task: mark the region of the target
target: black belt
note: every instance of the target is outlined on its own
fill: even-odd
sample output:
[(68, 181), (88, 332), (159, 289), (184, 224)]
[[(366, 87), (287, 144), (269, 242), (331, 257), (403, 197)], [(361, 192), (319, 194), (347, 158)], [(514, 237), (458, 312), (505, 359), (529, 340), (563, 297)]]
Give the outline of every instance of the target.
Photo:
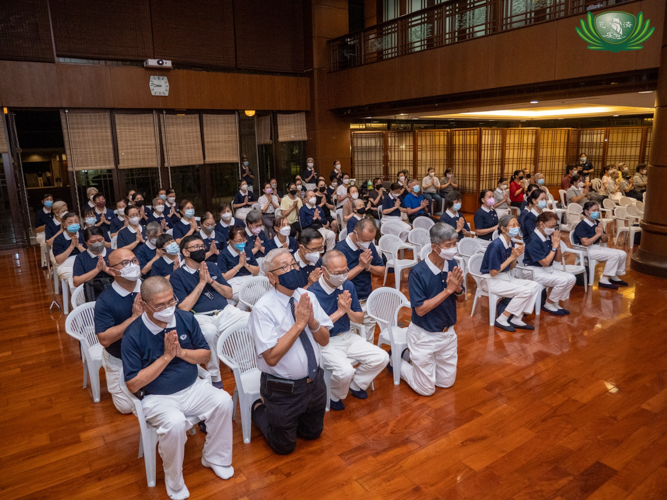
[[(262, 376), (269, 380), (275, 380), (277, 381), (293, 383), (295, 386), (307, 384), (314, 381), (308, 377), (301, 378), (296, 380), (279, 377), (268, 373), (262, 372)], [(318, 368), (318, 376), (319, 374), (322, 368)]]

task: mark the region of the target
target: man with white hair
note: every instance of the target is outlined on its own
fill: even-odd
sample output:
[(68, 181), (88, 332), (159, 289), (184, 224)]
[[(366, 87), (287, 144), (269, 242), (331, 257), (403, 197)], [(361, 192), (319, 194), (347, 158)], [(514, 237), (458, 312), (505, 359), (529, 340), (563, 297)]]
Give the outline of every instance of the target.
[(299, 217), (302, 229), (311, 228), (316, 229), (321, 233), (326, 243), (326, 249), (329, 250), (333, 249), (336, 243), (336, 234), (328, 228), (329, 224), (322, 208), (317, 205), (317, 198), (313, 190), (308, 190), (304, 199), (306, 203), (299, 209)]
[(320, 306), (314, 294), (302, 289), (307, 281), (288, 249), (280, 248), (269, 252), (262, 263), (263, 270), (274, 288), (260, 298), (251, 312), (248, 327), (255, 343), (258, 367), (261, 371), (260, 392), (262, 399), (253, 403), (252, 420), (262, 432), (271, 448), (278, 454), (290, 454), (295, 450), (297, 436), (306, 439), (316, 439), (321, 435), (327, 399), (327, 392), (322, 371), (319, 367), (321, 348), (329, 343), (329, 330), (333, 328), (333, 322)]
[(195, 319), (190, 313), (176, 309), (177, 301), (169, 281), (162, 277), (150, 277), (141, 286), (141, 298), (144, 305), (144, 313), (125, 330), (121, 351), (124, 374), (128, 390), (141, 399), (144, 416), (149, 423), (157, 428), (158, 447), (163, 463), (167, 493), (172, 500), (187, 499), (189, 492), (184, 482), (182, 471), (186, 433), (191, 426), (187, 416), (196, 416), (206, 424), (206, 440), (203, 450), (201, 462), (203, 466), (211, 468), (219, 478), (228, 479), (233, 476), (232, 457), (232, 419), (233, 403), (228, 393), (214, 388), (205, 380), (198, 378), (198, 365), (209, 363), (211, 351)]

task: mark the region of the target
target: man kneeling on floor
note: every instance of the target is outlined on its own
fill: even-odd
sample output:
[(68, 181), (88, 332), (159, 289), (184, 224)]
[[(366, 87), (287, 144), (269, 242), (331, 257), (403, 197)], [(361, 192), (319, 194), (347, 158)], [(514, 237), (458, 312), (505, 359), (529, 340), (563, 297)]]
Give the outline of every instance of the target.
[(207, 434), (202, 456), (202, 465), (209, 467), (223, 480), (233, 477), (232, 456), (232, 399), (225, 391), (215, 388), (205, 380), (198, 378), (198, 365), (208, 363), (211, 353), (197, 321), (191, 313), (175, 309), (178, 302), (169, 281), (162, 277), (151, 277), (141, 284), (141, 295), (146, 311), (125, 330), (121, 350), (125, 380), (129, 391), (142, 398), (142, 406), (146, 420), (157, 428), (160, 455), (163, 462), (167, 493), (171, 499), (186, 499), (190, 494), (184, 482), (182, 472), (186, 434), (191, 426), (186, 416), (195, 416), (206, 423)]
[[(331, 396), (330, 409), (335, 410), (343, 410), (345, 406), (342, 400), (346, 398), (348, 391), (357, 398), (365, 400), (368, 396), (366, 390), (373, 380), (386, 366), (389, 360), (387, 353), (372, 343), (367, 341), (363, 332), (364, 337), (350, 331), (350, 321), (363, 325), (364, 313), (359, 302), (354, 284), (348, 280), (348, 268), (345, 255), (337, 250), (331, 250), (322, 257), (322, 277), (308, 290), (316, 296), (321, 307), (329, 316), (334, 325), (330, 332), (330, 342), (321, 349), (322, 366), (331, 372)], [(350, 362), (350, 359), (360, 364), (355, 369)]]
[(436, 387), (449, 388), (455, 383), (457, 364), (457, 337), (453, 327), (456, 322), (456, 301), (464, 301), (463, 282), (463, 275), (454, 258), (457, 251), (457, 234), (453, 227), (442, 223), (437, 223), (429, 230), (432, 250), (429, 255), (411, 270), (409, 277), (409, 291), (412, 310), (412, 319), (407, 331), (407, 342), (408, 348), (403, 354), (400, 369), (401, 377), (420, 395), (429, 396), (434, 394)]

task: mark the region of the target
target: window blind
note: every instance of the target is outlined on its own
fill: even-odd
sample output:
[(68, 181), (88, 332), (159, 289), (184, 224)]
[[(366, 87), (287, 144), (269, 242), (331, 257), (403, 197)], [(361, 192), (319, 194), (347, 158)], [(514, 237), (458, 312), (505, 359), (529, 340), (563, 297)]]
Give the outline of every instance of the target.
[(69, 169), (77, 171), (95, 169), (114, 169), (115, 165), (113, 148), (112, 135), (109, 111), (69, 111), (69, 132), (68, 128), (66, 111), (61, 109), (61, 121)]
[(204, 147), (206, 155), (205, 163), (239, 163), (239, 151), (238, 132), (236, 118), (236, 114), (203, 114), (204, 138)]
[(203, 154), (200, 128), (199, 115), (194, 114), (190, 115), (163, 115), (162, 137), (165, 150), (165, 164), (170, 167), (189, 165), (199, 165), (203, 164)]
[(307, 139), (305, 112), (299, 112), (301, 113), (285, 114), (277, 114), (278, 130), (278, 142), (301, 141), (306, 141)]
[(119, 158), (119, 168), (124, 169), (134, 168), (159, 167), (159, 151), (156, 142), (156, 135), (154, 118), (153, 114), (116, 114), (115, 119)]

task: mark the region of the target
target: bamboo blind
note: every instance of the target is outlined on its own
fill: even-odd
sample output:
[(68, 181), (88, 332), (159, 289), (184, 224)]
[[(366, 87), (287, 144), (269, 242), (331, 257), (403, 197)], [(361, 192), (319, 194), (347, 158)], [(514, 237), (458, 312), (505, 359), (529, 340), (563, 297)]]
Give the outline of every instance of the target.
[(190, 165), (201, 165), (203, 162), (203, 156), (199, 117), (198, 113), (190, 115), (164, 115), (163, 118), (166, 122), (166, 127), (162, 127), (162, 137), (165, 148), (165, 164), (172, 167)]
[(272, 144), (271, 127), (271, 115), (266, 115), (262, 116), (255, 116), (256, 130), (256, 139), (258, 145), (268, 145)]
[(388, 171), (389, 177), (392, 181), (398, 178), (398, 172), (404, 170), (408, 170), (407, 178), (412, 178), (413, 166), (414, 159), (413, 156), (413, 131), (406, 132), (391, 131), (387, 132), (388, 140)]
[(352, 146), (354, 162), (354, 176), (365, 180), (377, 177), (384, 177), (383, 170), (384, 140), (384, 132), (354, 132), (352, 135)]
[(539, 162), (537, 170), (545, 176), (545, 185), (558, 185), (565, 172), (565, 168), (567, 164), (569, 129), (541, 129), (539, 149)]
[(286, 114), (278, 113), (277, 115), (278, 129), (278, 142), (303, 141), (307, 141), (307, 134), (305, 112), (301, 112), (299, 113)]
[(116, 131), (119, 157), (119, 168), (123, 169), (136, 168), (159, 167), (160, 160), (158, 156), (158, 147), (156, 143), (156, 134), (154, 116), (153, 114), (117, 114), (115, 117)]
[(644, 163), (649, 163), (650, 161), (650, 155), (652, 140), (652, 127), (648, 127), (647, 132), (646, 146), (645, 150)]
[(67, 116), (65, 110), (61, 110), (61, 121), (69, 169), (77, 171), (99, 169), (114, 169), (115, 167), (110, 117), (109, 111), (72, 111), (68, 112), (70, 133), (68, 133)]
[(620, 162), (627, 163), (629, 167), (633, 168), (639, 163), (643, 129), (639, 127), (635, 128), (609, 128), (607, 151), (607, 164), (612, 164), (616, 165)]
[(4, 115), (0, 115), (0, 154), (3, 153), (7, 153), (9, 152), (5, 132), (5, 120)]
[(512, 129), (506, 129), (505, 155), (504, 172), (506, 177), (511, 178), (515, 170), (526, 168), (532, 172), (535, 162), (535, 146), (537, 138), (537, 129), (526, 128)]
[(422, 130), (417, 132), (417, 153), (418, 157), (417, 164), (417, 177), (420, 178), (426, 177), (429, 168), (434, 168), (437, 177), (442, 178), (447, 167), (447, 153), (449, 134), (449, 130)]
[(480, 165), (480, 186), (483, 188), (496, 185), (502, 174), (503, 134), (503, 129), (482, 129), (482, 141)]
[(603, 166), (604, 149), (605, 129), (584, 129), (579, 131), (579, 147), (576, 161), (578, 162), (578, 155), (582, 153), (586, 154), (587, 160), (591, 162), (595, 168), (593, 177), (599, 176), (600, 173)]
[(464, 192), (477, 192), (478, 144), (478, 129), (456, 129), (451, 131), (450, 139), (452, 144), (451, 149), (451, 166), (455, 176), (459, 182), (459, 191)]
[(203, 117), (204, 144), (206, 157), (204, 162), (208, 164), (215, 163), (239, 163), (239, 148), (237, 123), (235, 114), (204, 114)]

